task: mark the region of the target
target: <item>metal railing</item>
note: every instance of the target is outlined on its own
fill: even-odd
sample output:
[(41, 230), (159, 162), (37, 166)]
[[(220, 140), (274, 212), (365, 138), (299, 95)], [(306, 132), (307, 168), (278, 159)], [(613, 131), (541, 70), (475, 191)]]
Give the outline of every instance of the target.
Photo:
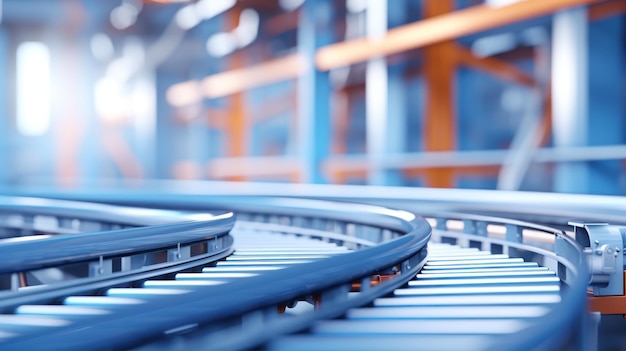
[[(53, 345), (64, 350), (83, 349), (87, 339), (91, 348), (115, 349), (137, 347), (148, 342), (148, 349), (168, 348), (175, 344), (188, 349), (239, 349), (255, 345), (277, 334), (306, 328), (314, 319), (335, 317), (348, 308), (362, 305), (392, 290), (413, 278), (425, 261), (431, 229), (427, 222), (407, 212), (390, 210), (374, 206), (345, 204), (321, 201), (286, 199), (233, 199), (221, 198), (211, 202), (203, 201), (202, 210), (221, 208), (236, 209), (239, 216), (251, 221), (300, 227), (304, 230), (289, 234), (280, 228), (279, 234), (305, 236), (339, 244), (358, 244), (353, 252), (256, 276), (222, 285), (197, 288), (185, 295), (185, 299), (169, 296), (137, 306), (129, 306), (103, 318), (87, 320), (78, 328), (59, 329), (32, 340), (22, 340), (2, 345), (8, 349), (36, 349), (42, 345)], [(319, 307), (315, 313), (283, 318), (276, 313), (277, 306), (301, 299), (313, 299)], [(371, 284), (372, 276), (389, 275), (389, 279), (379, 284)], [(200, 210), (201, 203), (185, 206), (185, 210)], [(228, 337), (232, 326), (237, 325), (237, 337)], [(157, 205), (135, 198), (137, 205)], [(354, 282), (361, 286), (357, 294), (353, 289)], [(375, 246), (366, 245), (362, 240), (373, 241)], [(184, 341), (175, 335), (185, 332)], [(177, 207), (182, 205), (167, 202), (167, 206)], [(141, 328), (120, 328), (122, 324)]]
[[(289, 197), (303, 196), (311, 198), (366, 202), (372, 204), (382, 204), (441, 219), (457, 219), (463, 221), (466, 233), (452, 233), (446, 225), (437, 225), (442, 229), (446, 229), (445, 237), (466, 241), (468, 245), (478, 245), (482, 248), (497, 249), (532, 260), (542, 259), (558, 273), (564, 287), (562, 301), (550, 313), (518, 335), (507, 337), (506, 342), (501, 339), (494, 349), (504, 347), (517, 350), (567, 348), (584, 348), (592, 344), (594, 330), (589, 325), (589, 316), (586, 309), (586, 289), (589, 282), (589, 276), (581, 246), (562, 231), (571, 219), (606, 221), (623, 224), (626, 211), (626, 200), (616, 197), (586, 196), (555, 194), (479, 191), (475, 190), (447, 190), (375, 187), (353, 187), (288, 185), (220, 184), (198, 182), (194, 184), (194, 195), (184, 194), (188, 192), (183, 186), (179, 194), (175, 193), (175, 186), (169, 188), (170, 194), (155, 195), (140, 191), (131, 196), (112, 193), (104, 194), (70, 194), (54, 193), (50, 195), (72, 198), (95, 200), (109, 203), (158, 207), (163, 204), (172, 209), (203, 210), (226, 205), (224, 208), (250, 210), (256, 206), (263, 206), (267, 200), (259, 195), (273, 194)], [(489, 214), (556, 226), (556, 229), (514, 220), (500, 219), (471, 215), (466, 213)], [(488, 235), (488, 225), (502, 225), (505, 229), (500, 237)], [(551, 240), (534, 242), (526, 232), (543, 232)], [(219, 194), (224, 195), (230, 191), (238, 196), (206, 196), (207, 191), (215, 190)], [(370, 216), (360, 218), (372, 224), (381, 219)], [(396, 220), (385, 225), (397, 228)], [(290, 202), (286, 199), (281, 199), (286, 205)], [(435, 231), (435, 236), (440, 235), (441, 231)], [(335, 208), (328, 208), (329, 212), (334, 212)], [(283, 210), (271, 210), (277, 214)]]
[[(548, 314), (519, 333), (494, 338), (493, 345), (488, 349), (499, 350), (555, 350), (559, 349), (576, 350), (584, 350), (593, 349), (595, 330), (588, 325), (587, 306), (587, 287), (590, 277), (583, 249), (574, 239), (561, 230), (522, 221), (482, 216), (453, 213), (438, 213), (435, 219), (437, 228), (433, 232), (433, 236), (436, 240), (458, 244), (468, 247), (475, 247), (497, 253), (505, 253), (512, 257), (522, 257), (527, 261), (537, 262), (541, 266), (550, 268), (558, 275), (562, 285), (561, 301), (552, 308)], [(462, 229), (457, 225), (462, 223)]]
[[(29, 301), (47, 301), (57, 295), (84, 292), (127, 280), (132, 276), (148, 275), (155, 271), (179, 270), (195, 261), (213, 259), (218, 259), (231, 252), (232, 238), (228, 235), (235, 221), (233, 213), (224, 211), (215, 214), (189, 215), (182, 212), (119, 207), (95, 204), (33, 198), (18, 198), (0, 197), (0, 230), (10, 229), (13, 233), (0, 241), (0, 311), (8, 311), (20, 304)], [(96, 232), (83, 232), (90, 229)]]

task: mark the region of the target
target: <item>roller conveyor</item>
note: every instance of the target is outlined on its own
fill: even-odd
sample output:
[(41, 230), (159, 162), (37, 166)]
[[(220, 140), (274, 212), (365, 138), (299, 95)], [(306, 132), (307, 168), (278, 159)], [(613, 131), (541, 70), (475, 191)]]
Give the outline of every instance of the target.
[[(564, 307), (583, 303), (585, 266), (581, 266), (582, 253), (562, 231), (513, 221), (440, 213), (433, 216), (433, 239), (428, 246), (416, 246), (410, 251), (391, 248), (414, 230), (381, 217), (328, 215), (336, 209), (296, 210), (271, 208), (264, 215), (254, 200), (239, 208), (221, 200), (205, 207), (235, 210), (241, 217), (231, 233), (235, 241), (233, 253), (214, 262), (152, 278), (143, 278), (130, 286), (105, 289), (97, 295), (68, 296), (64, 305), (19, 305), (13, 314), (41, 318), (40, 325), (35, 323), (37, 339), (60, 345), (65, 349), (80, 349), (79, 343), (65, 341), (49, 329), (57, 328), (68, 337), (81, 337), (70, 325), (110, 328), (115, 318), (99, 323), (100, 316), (121, 316), (118, 323), (127, 323), (131, 320), (127, 306), (132, 306), (142, 322), (148, 315), (141, 306), (180, 305), (162, 310), (172, 323), (151, 323), (161, 334), (117, 331), (108, 338), (141, 340), (110, 345), (111, 349), (135, 348), (142, 350), (197, 349), (361, 350), (450, 349), (501, 349), (505, 340), (508, 349), (522, 350), (540, 346), (546, 349), (567, 348), (573, 343), (585, 349), (585, 339), (573, 337), (585, 323), (573, 322), (575, 317), (584, 319), (585, 309), (577, 308), (558, 318)], [(185, 301), (214, 292), (220, 303), (235, 308), (242, 304), (246, 306), (224, 316), (199, 317), (202, 307), (194, 315)], [(7, 330), (3, 337), (10, 350), (33, 346), (32, 342), (6, 342), (21, 334)], [(546, 234), (552, 239), (534, 246), (525, 236), (528, 229)], [(493, 235), (484, 229), (494, 225), (506, 226), (506, 235)], [(459, 231), (445, 225), (449, 219), (461, 219), (466, 226)], [(250, 294), (227, 293), (246, 290), (265, 297), (253, 303), (246, 300)], [(380, 263), (368, 265), (368, 258), (380, 255), (384, 248), (389, 252)], [(297, 289), (297, 293), (271, 298), (264, 295)], [(284, 289), (255, 288), (276, 283)], [(370, 267), (357, 274), (360, 264)], [(179, 208), (186, 210), (199, 210), (195, 206)], [(177, 318), (189, 312), (190, 318)], [(302, 305), (312, 306), (300, 311)]]
[[(392, 297), (375, 299), (371, 307), (351, 309), (346, 312), (343, 319), (315, 323), (306, 334), (283, 337), (273, 341), (267, 346), (267, 350), (402, 350), (415, 349), (458, 350), (461, 344), (463, 349), (482, 349), (491, 343), (491, 335), (519, 333), (531, 320), (539, 318), (550, 312), (550, 305), (560, 302), (560, 281), (554, 272), (535, 264), (519, 272), (517, 266), (520, 261), (501, 254), (495, 255), (482, 251), (444, 244), (431, 244), (427, 262), (420, 273), (404, 287), (395, 290)], [(477, 268), (475, 262), (498, 259), (499, 267), (488, 270)], [(519, 279), (524, 273), (526, 280)]]
[(235, 229), (231, 232), (237, 241), (235, 252), (222, 260), (214, 262), (209, 266), (194, 268), (200, 272), (176, 273), (170, 280), (146, 280), (137, 287), (117, 288), (109, 288), (96, 295), (64, 297), (60, 305), (20, 305), (13, 313), (0, 315), (0, 329), (6, 332), (0, 342), (8, 343), (14, 338), (26, 339), (36, 337), (40, 334), (53, 333), (55, 327), (66, 327), (79, 326), (87, 320), (102, 317), (114, 317), (115, 313), (131, 305), (149, 304), (164, 296), (184, 296), (199, 287), (227, 284), (232, 281), (262, 275), (264, 272), (283, 269), (293, 265), (303, 264), (352, 251), (335, 244), (307, 238), (299, 238), (264, 232), (257, 233), (251, 229)]

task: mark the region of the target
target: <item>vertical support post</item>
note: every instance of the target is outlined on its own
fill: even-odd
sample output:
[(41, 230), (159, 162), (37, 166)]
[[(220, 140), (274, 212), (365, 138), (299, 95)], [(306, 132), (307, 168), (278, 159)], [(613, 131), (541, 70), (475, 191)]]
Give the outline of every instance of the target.
[[(588, 80), (587, 69), (587, 54), (588, 50), (587, 31), (587, 10), (583, 7), (561, 11), (553, 16), (552, 47), (552, 119), (554, 142), (554, 147), (565, 147), (584, 146), (588, 144), (587, 91)], [(571, 162), (557, 165), (555, 169), (554, 190), (558, 192), (588, 192), (589, 174), (587, 165), (582, 162)]]
[(133, 122), (135, 144), (134, 148), (137, 152), (145, 177), (150, 178), (154, 177), (155, 171), (155, 160), (156, 156), (155, 152), (156, 108), (156, 95), (155, 72), (153, 68), (142, 71), (134, 84), (134, 94), (140, 94), (144, 100), (142, 108), (135, 112), (135, 118)]
[[(523, 228), (513, 224), (506, 224), (506, 228), (505, 237), (507, 242), (518, 243), (523, 243)], [(512, 248), (507, 245), (507, 246), (503, 248), (503, 253), (508, 255), (512, 257), (520, 257), (520, 251), (514, 248)]]
[[(172, 136), (177, 130), (176, 121), (172, 118), (174, 107), (169, 104), (166, 99), (157, 99), (156, 106), (156, 139), (155, 152), (158, 156), (155, 160), (155, 178), (160, 179), (167, 179), (172, 177), (172, 167), (175, 161), (175, 153), (179, 148), (174, 143), (174, 139)], [(169, 87), (181, 79), (168, 72), (157, 69), (156, 86), (157, 96), (165, 96), (166, 92)]]
[[(425, 47), (423, 69), (426, 88), (425, 111), (424, 146), (425, 151), (450, 151), (456, 149), (456, 119), (454, 107), (454, 82), (456, 67), (454, 42), (448, 41)], [(452, 169), (434, 169), (427, 171), (425, 185), (433, 187), (452, 187), (454, 183), (454, 175)], [(451, 12), (454, 8), (454, 2), (450, 0), (425, 0), (423, 7), (424, 17), (431, 17)]]
[(89, 263), (89, 277), (96, 277), (113, 273), (112, 266), (112, 259), (105, 259), (101, 256), (98, 261), (92, 262)]
[[(76, 49), (83, 41), (87, 41), (86, 35), (71, 34), (66, 36), (67, 41), (57, 42), (60, 58), (57, 64), (52, 63), (57, 67), (52, 80), (65, 82), (70, 89), (56, 89), (55, 97), (60, 103), (56, 108), (53, 119), (53, 125), (62, 126), (53, 129), (53, 149), (55, 153), (54, 157), (53, 174), (55, 181), (55, 185), (68, 188), (79, 186), (79, 178), (97, 178), (98, 173), (93, 173), (86, 175), (82, 172), (81, 164), (85, 164), (87, 170), (93, 172), (97, 169), (98, 158), (91, 155), (91, 159), (81, 159), (81, 151), (91, 146), (86, 145), (96, 138), (84, 138), (88, 122), (83, 116), (89, 115), (87, 106), (93, 101), (88, 100), (93, 94), (86, 93), (89, 89), (80, 89), (87, 86), (85, 77), (89, 66), (84, 64), (89, 61)], [(70, 24), (63, 30), (69, 33), (73, 31), (77, 32), (76, 27)]]
[[(378, 57), (368, 60), (366, 74), (366, 104), (367, 146), (370, 168), (368, 175), (368, 183), (378, 185), (402, 185), (402, 180), (398, 171), (385, 169), (384, 164), (385, 154), (392, 152), (400, 153), (405, 151), (406, 137), (406, 126), (404, 77), (402, 64), (392, 67), (388, 67), (385, 57)], [(386, 0), (369, 0), (366, 16), (367, 20), (367, 37), (374, 41), (384, 37), (390, 24), (403, 24), (406, 16), (405, 1), (397, 0), (390, 3)]]
[[(6, 117), (10, 114), (8, 112), (8, 107), (6, 99), (7, 93), (7, 80), (3, 79), (0, 83), (0, 112), (4, 117), (0, 119), (0, 187), (4, 187), (8, 185), (8, 177), (7, 170), (9, 169), (7, 159), (10, 154), (8, 151), (8, 141), (9, 121)], [(6, 33), (4, 29), (0, 26), (0, 76), (7, 77), (7, 50), (6, 48), (7, 44)], [(1, 12), (0, 14), (0, 22), (1, 20)], [(1, 0), (0, 1), (0, 7), (1, 5)]]
[[(252, 126), (246, 124), (246, 116), (244, 92), (237, 92), (230, 97), (230, 115), (226, 122), (228, 130), (227, 144), (226, 148), (229, 157), (242, 157), (246, 155), (247, 145), (246, 128), (252, 129)], [(227, 13), (227, 26), (229, 31), (237, 27), (241, 11), (241, 7), (237, 7)], [(245, 66), (245, 60), (241, 51), (236, 51), (229, 57), (230, 67), (232, 69), (241, 68)], [(237, 181), (245, 180), (245, 176), (236, 176), (230, 178)]]
[[(624, 112), (625, 114), (624, 95), (626, 88), (625, 71), (626, 53), (623, 46), (626, 41), (626, 19), (622, 16), (613, 16), (589, 24), (588, 31), (588, 67), (589, 71), (588, 80), (589, 87), (588, 132), (590, 145), (611, 145), (622, 144), (626, 143)], [(612, 195), (624, 192), (622, 183), (624, 175), (622, 161), (618, 160), (607, 160), (589, 162), (589, 171), (588, 188), (590, 193)]]
[[(407, 119), (407, 99), (405, 65), (402, 63), (394, 66), (388, 67), (388, 73), (387, 116), (388, 121), (387, 134), (387, 147), (386, 151), (390, 153), (402, 153), (407, 151), (408, 124)], [(386, 169), (386, 185), (392, 185), (397, 186), (406, 185), (402, 171)], [(389, 8), (390, 13), (395, 5), (404, 9), (394, 1)], [(402, 14), (407, 14), (403, 10)]]
[(332, 35), (332, 11), (334, 2), (327, 0), (307, 1), (300, 8), (298, 32), (298, 50), (305, 61), (303, 71), (298, 82), (298, 136), (298, 148), (303, 170), (300, 181), (314, 183), (325, 183), (320, 167), (321, 161), (329, 154), (330, 144), (330, 84), (327, 72), (317, 71), (313, 59), (318, 48), (331, 43)]
[[(386, 185), (385, 170), (381, 164), (384, 160), (387, 147), (388, 107), (388, 77), (386, 57), (374, 57), (367, 62), (365, 91), (366, 95), (366, 140), (368, 160), (370, 165), (368, 175), (368, 183), (372, 185)], [(369, 0), (366, 13), (366, 31), (368, 39), (373, 41), (380, 40), (385, 34), (387, 30), (387, 0)]]

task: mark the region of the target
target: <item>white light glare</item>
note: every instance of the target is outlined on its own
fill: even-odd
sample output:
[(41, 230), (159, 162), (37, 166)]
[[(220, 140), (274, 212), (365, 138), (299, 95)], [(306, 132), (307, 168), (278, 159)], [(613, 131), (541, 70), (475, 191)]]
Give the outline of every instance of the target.
[(367, 0), (347, 0), (346, 3), (346, 7), (349, 12), (354, 13), (358, 13), (362, 12), (366, 10), (368, 5)]
[(256, 38), (258, 34), (259, 22), (260, 21), (259, 14), (255, 10), (251, 9), (244, 9), (241, 14), (238, 27), (232, 33), (236, 36), (239, 49), (252, 43)]
[(202, 0), (196, 3), (186, 6), (180, 9), (175, 16), (175, 21), (181, 29), (188, 30), (196, 26), (201, 22), (212, 18), (226, 11), (234, 6), (237, 0)]
[(202, 20), (194, 5), (190, 5), (182, 8), (176, 13), (175, 20), (179, 27), (185, 30), (189, 30), (199, 24)]
[(509, 51), (515, 48), (517, 44), (517, 40), (514, 34), (510, 32), (483, 37), (476, 40), (471, 44), (471, 49), (474, 54), (479, 57), (487, 57)]
[(110, 38), (105, 34), (101, 33), (97, 33), (91, 38), (90, 45), (91, 50), (94, 57), (98, 60), (104, 62), (111, 60), (114, 54), (114, 49), (113, 44)]
[(205, 20), (212, 18), (226, 11), (234, 6), (237, 0), (201, 0), (196, 4), (196, 8), (200, 16)]
[(37, 136), (45, 134), (50, 129), (51, 110), (51, 100), (50, 53), (48, 47), (44, 44), (40, 42), (24, 42), (18, 46), (16, 59), (17, 93), (17, 129), (22, 135), (31, 136)]
[(231, 53), (237, 49), (236, 40), (233, 35), (229, 32), (220, 32), (222, 33), (217, 33), (211, 36), (207, 42), (207, 50), (210, 55), (214, 57), (222, 57), (227, 55)]
[(509, 5), (525, 0), (486, 0), (485, 2), (487, 6), (496, 8), (499, 7), (509, 6)]
[(244, 47), (252, 43), (257, 38), (260, 18), (258, 13), (254, 10), (250, 9), (246, 9), (241, 12), (238, 26), (231, 32), (222, 32), (212, 35), (207, 42), (206, 48), (208, 53), (215, 57), (222, 57), (232, 53), (236, 50)]
[(306, 1), (304, 0), (279, 0), (279, 5), (283, 11), (285, 11), (290, 12), (295, 10), (301, 6)]
[(125, 96), (125, 88), (122, 82), (110, 77), (104, 77), (97, 81), (94, 91), (94, 100), (96, 112), (101, 119), (110, 122), (117, 122), (125, 119), (128, 115), (128, 102)]
[(139, 11), (137, 7), (132, 4), (124, 2), (118, 7), (112, 10), (110, 15), (110, 19), (111, 23), (116, 29), (123, 30), (133, 25), (136, 21)]

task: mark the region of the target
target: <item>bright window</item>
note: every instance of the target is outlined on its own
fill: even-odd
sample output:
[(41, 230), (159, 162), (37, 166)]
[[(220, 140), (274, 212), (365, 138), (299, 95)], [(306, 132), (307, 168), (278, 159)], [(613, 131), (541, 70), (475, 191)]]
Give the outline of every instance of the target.
[(51, 111), (51, 99), (50, 95), (51, 91), (50, 76), (50, 53), (48, 48), (45, 44), (38, 42), (24, 42), (18, 46), (16, 59), (17, 101), (16, 107), (17, 117), (17, 128), (19, 133), (26, 136), (38, 136), (47, 133), (50, 127)]

